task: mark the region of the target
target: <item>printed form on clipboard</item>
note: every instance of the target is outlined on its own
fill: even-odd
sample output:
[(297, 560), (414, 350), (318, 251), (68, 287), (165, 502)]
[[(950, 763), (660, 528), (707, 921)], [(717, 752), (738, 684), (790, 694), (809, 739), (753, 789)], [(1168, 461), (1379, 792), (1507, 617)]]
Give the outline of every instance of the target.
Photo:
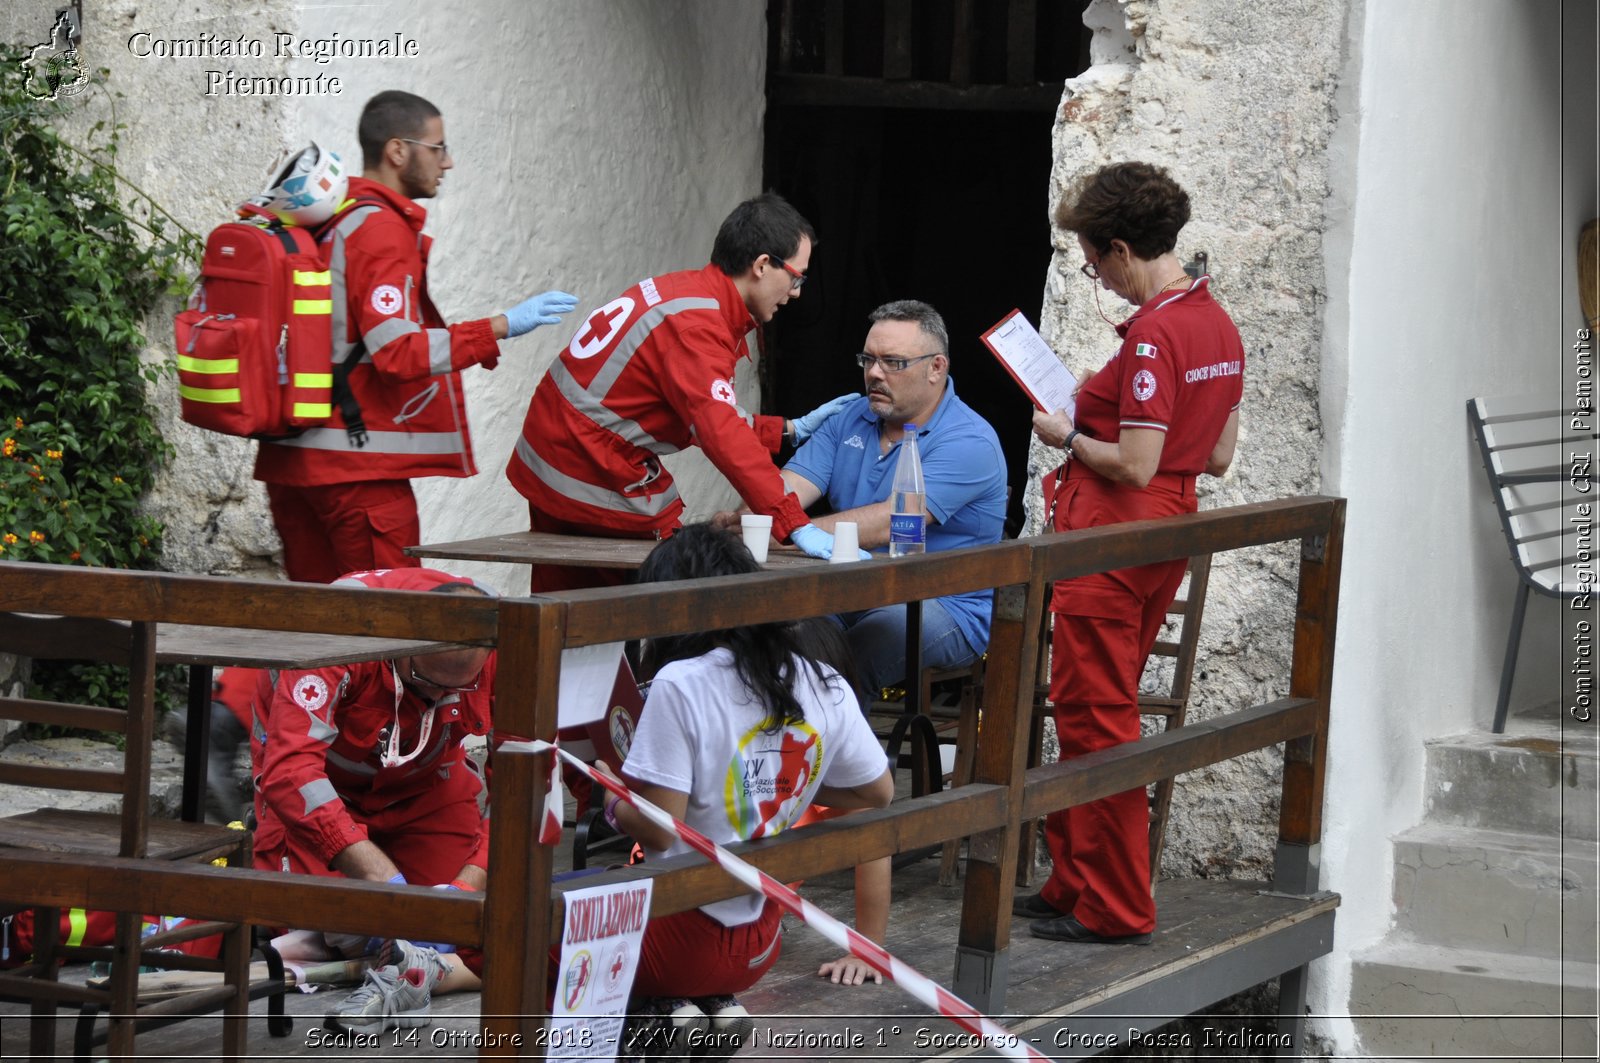
[(1049, 414), (1064, 408), (1070, 417), (1076, 417), (1074, 394), (1079, 386), (1076, 378), (1019, 310), (1014, 310), (982, 335), (981, 339), (1039, 409)]

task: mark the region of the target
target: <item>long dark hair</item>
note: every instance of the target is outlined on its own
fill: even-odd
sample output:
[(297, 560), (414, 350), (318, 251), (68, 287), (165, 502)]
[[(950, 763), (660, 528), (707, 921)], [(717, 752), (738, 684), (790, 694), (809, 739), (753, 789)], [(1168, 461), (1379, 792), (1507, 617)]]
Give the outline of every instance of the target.
[[(809, 669), (820, 684), (848, 689), (844, 681), (827, 673), (817, 653), (824, 640), (817, 639), (813, 621), (769, 623), (648, 639), (642, 655), (642, 673), (651, 678), (668, 663), (701, 656), (720, 646), (730, 650), (740, 682), (769, 712), (763, 728), (771, 733), (805, 719), (804, 709), (792, 691), (801, 667)], [(760, 568), (738, 536), (701, 523), (683, 527), (652, 550), (638, 572), (639, 584), (759, 572)]]

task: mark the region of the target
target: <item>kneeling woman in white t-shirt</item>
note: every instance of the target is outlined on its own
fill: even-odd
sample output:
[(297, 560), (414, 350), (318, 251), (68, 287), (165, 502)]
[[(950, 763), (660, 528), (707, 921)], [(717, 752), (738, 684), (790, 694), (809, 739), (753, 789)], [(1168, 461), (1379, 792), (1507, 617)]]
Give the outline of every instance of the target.
[[(869, 729), (851, 687), (830, 667), (804, 655), (796, 626), (774, 623), (650, 640), (644, 649), (642, 673), (655, 676), (622, 772), (629, 788), (721, 845), (772, 836), (787, 828), (814, 801), (834, 807), (884, 807), (893, 799), (893, 784), (884, 752)], [(740, 992), (757, 982), (780, 954), (780, 910), (775, 903), (749, 894), (649, 921), (633, 995), (695, 998)], [(759, 567), (737, 536), (700, 524), (684, 527), (653, 550), (640, 571), (640, 583), (758, 572)], [(622, 803), (612, 811), (618, 825), (656, 859), (690, 851), (689, 846)]]

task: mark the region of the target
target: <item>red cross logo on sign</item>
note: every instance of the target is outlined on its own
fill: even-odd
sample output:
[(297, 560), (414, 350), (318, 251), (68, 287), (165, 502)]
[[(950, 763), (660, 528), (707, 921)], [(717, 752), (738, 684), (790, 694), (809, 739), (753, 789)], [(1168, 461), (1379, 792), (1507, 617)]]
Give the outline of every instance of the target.
[(715, 379), (711, 385), (710, 394), (713, 399), (732, 405), (738, 405), (734, 389), (731, 383), (722, 379)]
[(372, 291), (370, 300), (373, 309), (382, 314), (389, 315), (395, 314), (401, 309), (402, 303), (401, 293), (397, 287), (387, 284), (379, 286)]
[(571, 342), (568, 349), (573, 358), (588, 359), (602, 352), (610, 344), (616, 333), (629, 318), (635, 305), (634, 300), (627, 296), (621, 296), (593, 312)]

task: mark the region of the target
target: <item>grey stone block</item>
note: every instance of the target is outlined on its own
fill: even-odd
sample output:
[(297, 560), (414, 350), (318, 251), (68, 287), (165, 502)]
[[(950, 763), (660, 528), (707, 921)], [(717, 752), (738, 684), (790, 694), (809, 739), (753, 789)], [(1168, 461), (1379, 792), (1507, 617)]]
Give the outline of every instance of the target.
[(1456, 736), (1427, 744), (1426, 820), (1433, 823), (1556, 836), (1593, 843), (1600, 820), (1597, 814), (1597, 779), (1599, 775), (1593, 730), (1569, 736), (1552, 726), (1537, 733), (1495, 735), (1480, 733)]
[(1593, 963), (1596, 959), (1597, 846), (1545, 836), (1426, 824), (1406, 832), (1395, 840), (1395, 874), (1396, 930), (1414, 940), (1494, 952), (1504, 952)]
[(1596, 1024), (1593, 1005), (1596, 989), (1595, 965), (1389, 940), (1358, 957), (1352, 969), (1351, 1010), (1364, 1056), (1385, 1059), (1440, 1057), (1594, 1059), (1596, 1050)]

